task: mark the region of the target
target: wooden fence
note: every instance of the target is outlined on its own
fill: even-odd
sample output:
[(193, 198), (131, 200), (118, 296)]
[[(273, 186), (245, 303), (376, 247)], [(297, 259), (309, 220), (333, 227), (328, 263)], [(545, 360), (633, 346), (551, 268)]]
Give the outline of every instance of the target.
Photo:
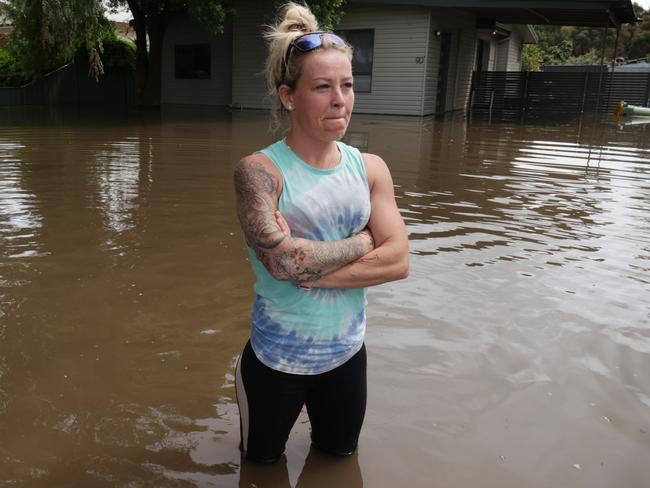
[(546, 72), (474, 72), (470, 100), (470, 112), (472, 116), (513, 120), (522, 120), (529, 117), (540, 117), (574, 115), (586, 112), (612, 112), (619, 101), (623, 100), (632, 105), (650, 106), (650, 73)]
[(134, 104), (135, 96), (135, 87), (133, 77), (125, 74), (109, 73), (100, 77), (98, 81), (88, 76), (87, 65), (78, 62), (66, 65), (22, 87), (0, 87), (0, 106), (39, 105), (93, 105), (104, 104), (129, 106)]

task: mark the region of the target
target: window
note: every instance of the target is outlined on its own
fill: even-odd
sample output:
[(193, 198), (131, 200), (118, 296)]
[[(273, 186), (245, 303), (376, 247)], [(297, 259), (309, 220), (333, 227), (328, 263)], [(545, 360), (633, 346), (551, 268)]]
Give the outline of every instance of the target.
[(175, 45), (175, 79), (210, 79), (211, 75), (211, 50), (209, 44), (198, 44), (194, 45)]
[(355, 92), (371, 92), (372, 71), (374, 42), (374, 29), (364, 29), (362, 30), (337, 30), (335, 33), (348, 42), (353, 48), (352, 70), (354, 77), (354, 88)]

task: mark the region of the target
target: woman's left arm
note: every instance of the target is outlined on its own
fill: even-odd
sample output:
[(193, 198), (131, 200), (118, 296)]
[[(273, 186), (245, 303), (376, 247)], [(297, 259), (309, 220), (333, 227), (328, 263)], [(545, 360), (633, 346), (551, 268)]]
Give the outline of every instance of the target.
[(395, 199), (392, 177), (386, 163), (378, 156), (370, 154), (363, 154), (370, 187), (371, 214), (368, 226), (373, 236), (376, 248), (357, 260), (307, 285), (322, 288), (358, 288), (371, 286), (406, 278), (409, 272), (409, 257), (408, 238), (405, 225), (398, 208)]

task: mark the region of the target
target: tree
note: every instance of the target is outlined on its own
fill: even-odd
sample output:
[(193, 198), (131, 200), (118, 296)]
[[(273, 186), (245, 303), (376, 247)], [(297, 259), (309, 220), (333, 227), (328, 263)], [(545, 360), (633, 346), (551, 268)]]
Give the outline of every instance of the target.
[(31, 77), (40, 75), (66, 62), (72, 61), (76, 53), (81, 49), (85, 49), (88, 54), (92, 71), (97, 77), (103, 69), (99, 55), (102, 49), (101, 37), (111, 28), (105, 17), (103, 8), (99, 0), (5, 0), (5, 3), (0, 3), (0, 12), (7, 16), (15, 27), (11, 37), (10, 48), (26, 76)]
[[(137, 94), (140, 106), (149, 107), (156, 107), (160, 105), (161, 93), (162, 52), (166, 26), (171, 18), (178, 15), (186, 14), (213, 34), (218, 35), (223, 34), (226, 19), (235, 13), (237, 0), (109, 0), (108, 4), (115, 9), (126, 6), (131, 10), (136, 36), (136, 76)], [(340, 8), (345, 0), (314, 0), (308, 2), (323, 26), (330, 27), (339, 20), (341, 15)], [(272, 0), (261, 2), (268, 11), (269, 20), (278, 3)]]
[(626, 54), (629, 59), (633, 59), (646, 57), (650, 58), (650, 9), (646, 11), (641, 10), (640, 16), (642, 21), (629, 30), (631, 31), (627, 43), (627, 49)]
[(639, 4), (634, 4), (635, 13), (642, 20), (635, 24), (622, 25), (618, 33), (618, 45), (616, 45), (616, 30), (611, 28), (604, 31), (604, 28), (565, 26), (534, 26), (540, 38), (538, 45), (543, 57), (543, 64), (599, 64), (603, 51), (603, 34), (605, 34), (605, 48), (604, 52), (606, 63), (619, 55), (627, 59), (643, 58), (650, 55), (650, 11), (645, 11)]
[(573, 53), (573, 44), (571, 40), (565, 39), (558, 44), (547, 46), (542, 52), (542, 56), (543, 64), (549, 65), (566, 63)]
[(543, 58), (541, 49), (539, 45), (533, 44), (524, 44), (522, 52), (522, 62), (521, 67), (522, 71), (539, 71), (543, 62)]

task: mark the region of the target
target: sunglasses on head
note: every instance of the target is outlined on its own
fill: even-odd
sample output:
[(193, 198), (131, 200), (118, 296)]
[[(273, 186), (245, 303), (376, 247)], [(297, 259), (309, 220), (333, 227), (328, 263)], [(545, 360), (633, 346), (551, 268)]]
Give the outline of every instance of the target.
[(332, 44), (338, 46), (347, 46), (346, 42), (341, 37), (329, 32), (313, 32), (311, 33), (303, 34), (290, 43), (284, 58), (282, 77), (281, 76), (280, 84), (282, 83), (286, 74), (287, 65), (293, 48), (304, 54), (314, 50), (322, 46), (325, 38)]

